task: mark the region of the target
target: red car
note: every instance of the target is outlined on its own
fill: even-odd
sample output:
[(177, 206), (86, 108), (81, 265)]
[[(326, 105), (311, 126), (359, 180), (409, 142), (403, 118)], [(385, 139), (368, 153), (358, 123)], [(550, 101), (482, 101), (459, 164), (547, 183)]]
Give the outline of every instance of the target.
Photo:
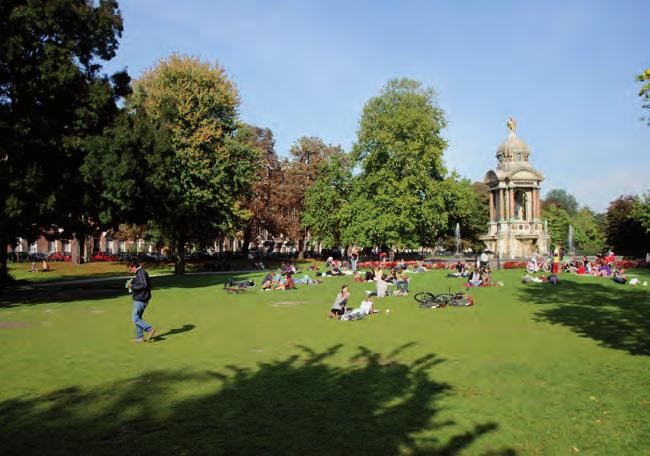
[(53, 252), (48, 256), (47, 261), (58, 262), (70, 262), (71, 260), (71, 254), (67, 252), (63, 252), (55, 251), (57, 252)]
[(92, 261), (97, 262), (113, 262), (117, 261), (117, 258), (113, 255), (106, 252), (96, 252), (92, 257)]

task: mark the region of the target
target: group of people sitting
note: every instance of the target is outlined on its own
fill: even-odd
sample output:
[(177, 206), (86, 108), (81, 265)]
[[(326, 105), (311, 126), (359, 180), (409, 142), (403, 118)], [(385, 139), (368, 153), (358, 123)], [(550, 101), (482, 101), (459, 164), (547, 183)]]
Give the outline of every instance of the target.
[(312, 279), (308, 274), (304, 274), (301, 278), (294, 280), (293, 275), (295, 274), (291, 270), (283, 271), (279, 270), (275, 274), (270, 272), (266, 274), (262, 282), (262, 291), (281, 290), (287, 290), (296, 289), (296, 284), (301, 284), (310, 285), (323, 283), (318, 279)]
[(455, 266), (456, 272), (450, 273), (446, 276), (453, 278), (467, 277), (468, 279), (465, 285), (467, 287), (471, 287), (488, 286), (493, 285), (491, 271), (491, 269), (488, 262), (480, 262), (474, 267), (470, 269), (463, 261), (458, 261)]
[[(552, 274), (548, 276), (533, 277), (529, 275), (524, 276), (522, 282), (541, 282), (560, 283), (556, 274), (560, 272), (571, 273), (579, 275), (589, 275), (599, 277), (607, 277), (612, 279), (615, 283), (622, 284), (628, 283), (628, 277), (625, 270), (616, 266), (616, 257), (614, 252), (610, 250), (607, 254), (601, 254), (597, 255), (595, 260), (590, 260), (586, 255), (579, 259), (574, 257), (561, 262), (562, 254), (555, 254), (562, 249), (556, 248), (554, 253)], [(539, 263), (535, 255), (527, 264), (528, 273), (535, 272), (544, 269), (536, 267)], [(637, 284), (639, 279), (632, 279), (631, 283)]]
[(371, 295), (366, 296), (357, 309), (350, 309), (348, 306), (348, 301), (350, 297), (350, 292), (347, 285), (342, 285), (340, 292), (337, 295), (334, 303), (331, 308), (328, 316), (331, 318), (343, 320), (356, 320), (361, 319), (368, 315), (380, 312), (374, 308), (373, 301)]
[(406, 273), (407, 269), (405, 264), (403, 269), (396, 265), (386, 274), (384, 270), (379, 266), (374, 269), (369, 270), (364, 273), (357, 271), (354, 274), (354, 281), (359, 283), (368, 282), (376, 282), (376, 292), (367, 292), (370, 296), (384, 297), (392, 294), (388, 288), (391, 284), (397, 288), (393, 295), (400, 296), (408, 295), (410, 278)]
[(474, 267), (470, 273), (469, 271), (467, 282), (465, 286), (470, 287), (490, 286), (493, 285), (491, 268), (487, 265), (482, 267)]
[(30, 266), (29, 272), (48, 272), (53, 270), (49, 265), (47, 261), (43, 259), (41, 269), (37, 268), (36, 262), (32, 262)]

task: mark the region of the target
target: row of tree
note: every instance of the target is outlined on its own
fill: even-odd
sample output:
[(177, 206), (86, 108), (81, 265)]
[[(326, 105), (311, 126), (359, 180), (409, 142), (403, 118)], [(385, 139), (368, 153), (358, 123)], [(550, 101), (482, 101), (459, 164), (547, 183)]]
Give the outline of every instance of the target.
[(333, 245), (420, 247), (445, 236), (454, 222), (461, 222), (468, 238), (482, 230), (485, 211), (468, 181), (447, 173), (442, 163), (446, 143), (440, 133), (445, 124), (444, 113), (436, 104), (433, 91), (412, 80), (393, 80), (364, 108), (357, 140), (351, 154), (314, 136), (299, 138), (284, 159), (276, 154), (271, 130), (245, 124), (239, 117), (239, 92), (222, 67), (177, 54), (164, 59), (133, 82), (124, 70), (109, 77), (101, 73), (101, 63), (114, 57), (123, 28), (116, 0), (84, 1), (10, 0), (0, 3), (0, 259), (0, 277), (7, 278), (6, 247), (19, 236), (33, 239), (53, 226), (62, 228), (61, 237), (80, 239), (93, 231), (127, 223), (131, 232), (165, 240), (177, 257), (176, 272), (184, 272), (183, 253), (188, 245), (209, 245), (219, 236), (242, 233), (245, 247), (259, 230), (288, 236), (304, 251), (308, 237)]
[(542, 216), (547, 222), (552, 245), (567, 245), (569, 226), (573, 227), (573, 236), (576, 252), (590, 254), (601, 252), (608, 248), (612, 248), (618, 254), (638, 257), (643, 256), (650, 251), (650, 197), (646, 195), (642, 197), (634, 195), (626, 195), (618, 197), (610, 203), (605, 213), (596, 213), (586, 206), (581, 208), (574, 196), (561, 189), (553, 189), (548, 192), (542, 204)]

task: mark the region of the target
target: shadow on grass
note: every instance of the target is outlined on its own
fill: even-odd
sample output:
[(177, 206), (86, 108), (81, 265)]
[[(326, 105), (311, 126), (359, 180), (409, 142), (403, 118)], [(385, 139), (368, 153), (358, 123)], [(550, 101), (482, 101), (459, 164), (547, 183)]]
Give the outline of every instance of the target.
[[(125, 282), (131, 276), (126, 276), (121, 279), (88, 283), (64, 283), (43, 287), (34, 286), (6, 288), (0, 291), (0, 307), (15, 307), (23, 305), (33, 305), (57, 302), (70, 302), (82, 300), (97, 300), (128, 296), (125, 286)], [(249, 279), (252, 274), (233, 272), (232, 274), (216, 275), (197, 275), (152, 277), (153, 291), (154, 297), (157, 290), (172, 288), (201, 288), (222, 285), (229, 279), (242, 280)]]
[(535, 314), (540, 320), (569, 327), (581, 336), (592, 338), (605, 347), (624, 350), (634, 355), (650, 355), (650, 294), (646, 288), (638, 288), (628, 285), (618, 285), (605, 278), (571, 277), (560, 276), (561, 282), (558, 286), (543, 284), (529, 284), (520, 289), (519, 294), (521, 299), (534, 305), (543, 306)]
[[(497, 429), (497, 423), (483, 423), (454, 435), (455, 422), (437, 420), (440, 399), (451, 394), (453, 388), (430, 378), (430, 370), (443, 361), (431, 354), (409, 364), (381, 356), (361, 346), (344, 368), (326, 363), (341, 348), (339, 344), (319, 353), (300, 346), (301, 352), (281, 360), (259, 364), (254, 368), (228, 366), (225, 371), (208, 371), (196, 373), (161, 371), (87, 390), (78, 387), (55, 391), (42, 397), (8, 400), (0, 405), (0, 440), (5, 454), (242, 454), (250, 455), (291, 454), (396, 454), (400, 453), (454, 455), (469, 447), (478, 438)], [(514, 450), (503, 449), (484, 454), (515, 455)]]
[(193, 324), (186, 324), (179, 328), (174, 328), (164, 333), (154, 336), (150, 341), (165, 341), (168, 336), (172, 336), (178, 334), (184, 333), (193, 330), (196, 326)]

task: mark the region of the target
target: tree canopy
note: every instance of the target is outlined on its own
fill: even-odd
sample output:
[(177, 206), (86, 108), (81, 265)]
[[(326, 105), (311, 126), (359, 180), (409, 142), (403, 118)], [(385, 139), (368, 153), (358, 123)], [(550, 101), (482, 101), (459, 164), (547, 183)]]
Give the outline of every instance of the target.
[(145, 167), (149, 170), (143, 183), (150, 209), (149, 216), (175, 247), (177, 258), (176, 273), (184, 272), (183, 254), (187, 243), (211, 244), (219, 234), (233, 234), (251, 214), (243, 206), (242, 198), (254, 176), (254, 164), (258, 157), (258, 150), (235, 137), (238, 124), (237, 110), (239, 103), (237, 89), (219, 65), (202, 62), (195, 58), (173, 54), (134, 82), (133, 95), (128, 99), (127, 107), (133, 115), (139, 115), (156, 134), (157, 138), (144, 157), (132, 165)]
[(650, 251), (650, 235), (639, 220), (635, 219), (635, 207), (641, 202), (637, 196), (631, 195), (622, 196), (611, 202), (607, 210), (606, 218), (607, 222), (606, 232), (608, 244), (619, 254), (626, 255), (642, 255)]
[(342, 236), (347, 244), (413, 247), (432, 245), (439, 232), (447, 226), (447, 213), (441, 183), (446, 172), (442, 158), (447, 144), (440, 134), (446, 123), (443, 112), (437, 105), (433, 89), (422, 87), (421, 83), (408, 79), (393, 79), (383, 88), (379, 95), (369, 100), (364, 107), (357, 136), (351, 155), (352, 163), (360, 168), (361, 172), (355, 180), (349, 203), (345, 209), (345, 219), (350, 221)]
[(550, 204), (553, 204), (565, 210), (569, 215), (573, 216), (577, 214), (579, 207), (578, 202), (574, 196), (563, 189), (550, 189), (546, 194), (543, 204), (546, 206)]
[(122, 22), (116, 0), (106, 0), (97, 2), (58, 0), (8, 0), (0, 4), (0, 281), (6, 276), (6, 245), (10, 238), (36, 229), (46, 229), (55, 223), (73, 232), (78, 227), (85, 210), (93, 201), (86, 196), (83, 180), (78, 171), (85, 155), (84, 142), (88, 136), (99, 133), (117, 114), (116, 98), (127, 93), (129, 77), (124, 73), (117, 73), (111, 78), (100, 75), (101, 63), (114, 57), (122, 30)]

